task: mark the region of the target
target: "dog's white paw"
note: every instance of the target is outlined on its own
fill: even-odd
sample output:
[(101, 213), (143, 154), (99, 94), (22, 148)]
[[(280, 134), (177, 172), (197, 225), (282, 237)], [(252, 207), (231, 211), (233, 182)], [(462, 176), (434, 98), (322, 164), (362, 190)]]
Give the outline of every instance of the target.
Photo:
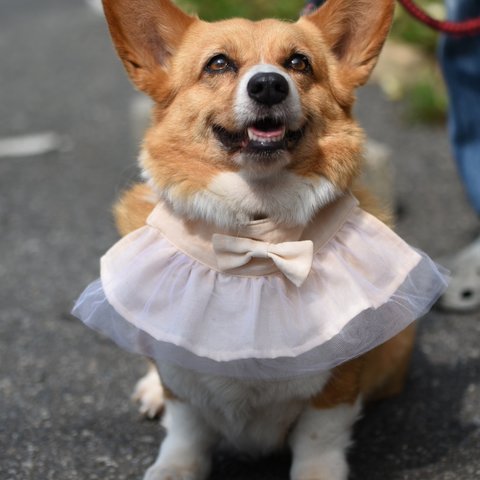
[(177, 467), (165, 467), (154, 465), (148, 469), (145, 475), (143, 480), (198, 480), (204, 477), (199, 477), (195, 472), (187, 468)]
[(139, 410), (141, 414), (149, 418), (154, 418), (162, 412), (164, 407), (164, 391), (157, 370), (153, 367), (151, 367), (146, 375), (139, 380), (136, 385), (132, 396), (132, 400), (140, 405)]
[(163, 427), (167, 430), (167, 434), (162, 444), (156, 461), (147, 471), (143, 480), (205, 480), (210, 472), (211, 460), (211, 450), (216, 438), (197, 411), (189, 405), (178, 400), (166, 399), (165, 415), (162, 420)]
[(291, 480), (347, 480), (349, 471), (346, 456), (346, 452), (350, 443), (352, 427), (360, 412), (361, 404), (359, 400), (354, 404), (340, 404), (332, 408), (320, 409), (309, 407), (304, 411), (291, 435), (290, 442), (292, 447), (293, 459), (291, 470)]
[(291, 480), (347, 480), (348, 476), (348, 467), (343, 450), (342, 452), (335, 450), (330, 452), (326, 452), (314, 459), (310, 461), (300, 462), (296, 464), (292, 470)]

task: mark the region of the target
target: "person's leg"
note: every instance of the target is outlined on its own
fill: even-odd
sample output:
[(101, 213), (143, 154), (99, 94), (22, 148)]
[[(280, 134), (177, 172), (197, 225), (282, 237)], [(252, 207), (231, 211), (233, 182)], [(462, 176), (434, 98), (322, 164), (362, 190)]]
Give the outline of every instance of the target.
[[(450, 98), (449, 128), (453, 152), (459, 173), (473, 208), (480, 216), (480, 35), (459, 38), (450, 36), (443, 37), (440, 44), (440, 59)], [(447, 265), (452, 270), (452, 278), (448, 290), (438, 303), (446, 309), (467, 311), (480, 307), (480, 237), (477, 240), (455, 255), (451, 257)], [(446, 0), (448, 18), (455, 21), (460, 21), (470, 18), (480, 17), (480, 0)]]
[[(453, 151), (460, 175), (463, 181), (468, 195), (474, 209), (480, 216), (480, 35), (463, 37), (444, 36), (441, 41), (440, 48), (440, 59), (450, 98), (449, 127)], [(480, 0), (445, 0), (449, 19), (456, 21), (461, 21), (466, 19), (480, 17)]]

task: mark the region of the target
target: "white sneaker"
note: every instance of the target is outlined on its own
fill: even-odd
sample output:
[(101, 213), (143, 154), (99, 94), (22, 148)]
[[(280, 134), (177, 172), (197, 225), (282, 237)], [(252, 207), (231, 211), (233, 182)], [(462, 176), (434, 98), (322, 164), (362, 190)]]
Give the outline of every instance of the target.
[(451, 279), (447, 290), (438, 302), (438, 306), (446, 310), (465, 312), (474, 310), (480, 307), (480, 237), (478, 239), (444, 262), (445, 266), (451, 270)]

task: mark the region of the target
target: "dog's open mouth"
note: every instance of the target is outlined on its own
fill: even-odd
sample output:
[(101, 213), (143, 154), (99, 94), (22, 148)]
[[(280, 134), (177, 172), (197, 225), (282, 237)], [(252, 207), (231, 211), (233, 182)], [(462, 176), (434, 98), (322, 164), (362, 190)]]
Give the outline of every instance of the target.
[(290, 150), (298, 143), (303, 133), (303, 129), (293, 130), (288, 130), (286, 125), (280, 121), (273, 118), (265, 118), (255, 122), (242, 131), (238, 132), (231, 132), (218, 125), (213, 126), (214, 134), (224, 147), (233, 152), (243, 150), (252, 153), (268, 154), (276, 152), (280, 150)]

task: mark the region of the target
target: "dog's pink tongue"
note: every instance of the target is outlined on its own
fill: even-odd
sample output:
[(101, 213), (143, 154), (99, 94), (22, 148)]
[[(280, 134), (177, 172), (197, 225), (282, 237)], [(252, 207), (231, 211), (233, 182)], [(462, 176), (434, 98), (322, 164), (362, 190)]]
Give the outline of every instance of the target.
[(267, 130), (269, 131), (260, 130), (254, 127), (250, 127), (250, 131), (256, 136), (262, 138), (268, 139), (276, 137), (283, 137), (283, 136), (285, 132), (285, 127), (280, 127), (274, 130)]

